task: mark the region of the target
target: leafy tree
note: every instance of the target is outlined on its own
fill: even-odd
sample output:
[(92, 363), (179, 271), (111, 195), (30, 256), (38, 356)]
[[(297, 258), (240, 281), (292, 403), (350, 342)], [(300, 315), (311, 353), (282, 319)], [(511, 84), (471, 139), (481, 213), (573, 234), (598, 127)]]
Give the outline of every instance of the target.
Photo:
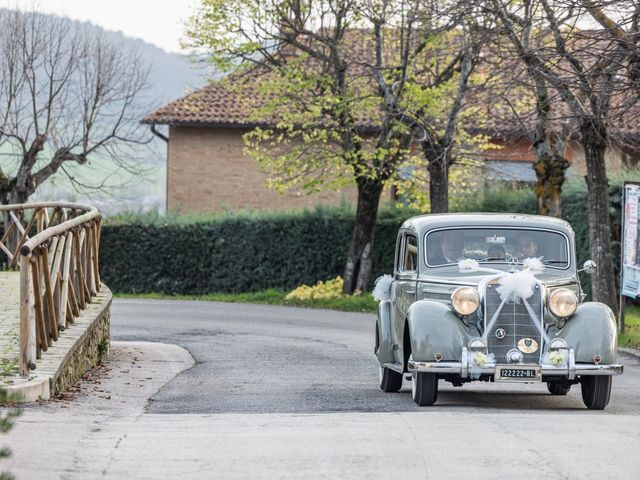
[[(234, 83), (244, 98), (255, 93), (256, 102), (253, 106), (253, 123), (270, 126), (256, 129), (245, 137), (248, 151), (271, 176), (271, 185), (277, 189), (297, 187), (312, 191), (322, 188), (338, 188), (355, 183), (358, 195), (355, 225), (345, 267), (344, 290), (348, 293), (369, 287), (375, 220), (384, 186), (398, 182), (404, 171), (417, 170), (410, 165), (419, 157), (410, 154), (415, 132), (439, 132), (425, 113), (433, 110), (422, 106), (438, 95), (438, 88), (450, 89), (448, 82), (467, 84), (469, 73), (464, 56), (451, 55), (444, 72), (439, 72), (431, 57), (443, 33), (458, 23), (460, 2), (337, 0), (302, 2), (294, 0), (261, 2), (249, 0), (203, 0), (201, 11), (192, 19), (188, 33), (191, 46), (209, 51), (217, 65), (232, 73), (225, 82)], [(442, 135), (447, 139), (437, 154), (445, 152), (450, 160), (457, 116), (462, 109), (463, 94), (448, 113)], [(248, 86), (256, 76), (260, 76), (259, 86)], [(456, 65), (461, 65), (462, 74), (456, 74)]]
[[(401, 122), (414, 132), (414, 139), (422, 153), (414, 156), (410, 175), (406, 175), (399, 189), (414, 200), (414, 204), (423, 206), (427, 203), (432, 214), (449, 211), (449, 169), (456, 160), (462, 160), (464, 148), (472, 146), (480, 150), (484, 142), (483, 136), (470, 134), (470, 129), (459, 128), (462, 118), (470, 111), (465, 109), (465, 101), (470, 89), (472, 74), (478, 61), (483, 36), (473, 12), (465, 2), (453, 1), (429, 2), (422, 1), (408, 2), (370, 2), (364, 16), (373, 27), (376, 56), (372, 69), (386, 113), (385, 120), (389, 122)], [(424, 178), (428, 172), (429, 201), (423, 202)], [(482, 121), (476, 108), (472, 127), (476, 128)], [(388, 45), (392, 45), (392, 54), (388, 54)]]
[(248, 0), (235, 1), (203, 0), (201, 12), (192, 20), (189, 32), (192, 46), (203, 47), (210, 53), (218, 66), (233, 72), (234, 80), (242, 86), (242, 72), (248, 69), (264, 69), (265, 75), (261, 80), (262, 89), (254, 109), (255, 121), (269, 117), (271, 126), (255, 130), (246, 137), (248, 150), (272, 176), (272, 183), (278, 188), (301, 187), (309, 191), (329, 187), (337, 188), (355, 183), (358, 195), (355, 226), (345, 265), (344, 288), (346, 293), (368, 288), (371, 271), (375, 221), (384, 185), (394, 177), (398, 165), (404, 163), (410, 140), (410, 133), (401, 122), (386, 122), (381, 130), (374, 125), (381, 119), (379, 101), (368, 77), (371, 73), (363, 63), (361, 42), (371, 43), (366, 31), (356, 28), (362, 26), (361, 1), (325, 0), (315, 2), (283, 1), (260, 2)]

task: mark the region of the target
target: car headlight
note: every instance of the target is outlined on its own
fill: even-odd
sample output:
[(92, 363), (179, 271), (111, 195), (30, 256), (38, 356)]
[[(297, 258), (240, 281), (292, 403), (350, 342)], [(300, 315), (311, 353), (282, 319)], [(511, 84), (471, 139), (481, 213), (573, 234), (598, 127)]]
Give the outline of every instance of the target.
[(557, 337), (552, 339), (551, 339), (548, 345), (548, 350), (552, 351), (553, 350), (558, 350), (565, 349), (568, 347), (567, 343), (564, 339)]
[(560, 288), (550, 293), (548, 305), (551, 313), (560, 318), (567, 318), (575, 313), (578, 303), (577, 298), (574, 292), (565, 288)]
[(454, 291), (451, 297), (451, 305), (456, 313), (462, 316), (468, 316), (473, 314), (480, 307), (480, 298), (478, 293), (474, 288), (468, 287), (461, 287)]

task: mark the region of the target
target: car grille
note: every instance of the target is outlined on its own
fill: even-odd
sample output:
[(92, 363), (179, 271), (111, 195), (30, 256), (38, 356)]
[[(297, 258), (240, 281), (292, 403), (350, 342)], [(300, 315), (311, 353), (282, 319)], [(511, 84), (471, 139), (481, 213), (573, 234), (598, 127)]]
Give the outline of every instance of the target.
[[(528, 353), (523, 352), (523, 363), (539, 363), (542, 346), (542, 340), (540, 330), (536, 325), (536, 321), (542, 321), (543, 315), (542, 290), (540, 286), (536, 284), (533, 295), (527, 301), (533, 311), (538, 316), (538, 320), (532, 318), (523, 302), (505, 303), (491, 329), (486, 335), (488, 347), (488, 352), (494, 354), (496, 363), (509, 363), (507, 359), (507, 353), (512, 350), (518, 350), (518, 342), (523, 341), (530, 345), (529, 340), (533, 340), (537, 343), (538, 347), (535, 351)], [(496, 290), (499, 285), (490, 283), (486, 288), (484, 313), (485, 329), (502, 302), (499, 294)], [(501, 330), (497, 336), (497, 330)]]

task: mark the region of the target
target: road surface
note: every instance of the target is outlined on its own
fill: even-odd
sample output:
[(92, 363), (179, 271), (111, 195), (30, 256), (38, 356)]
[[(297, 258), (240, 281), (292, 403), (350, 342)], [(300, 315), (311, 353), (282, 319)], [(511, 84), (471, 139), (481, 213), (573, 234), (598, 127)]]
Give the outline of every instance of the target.
[[(640, 474), (640, 367), (636, 359), (624, 356), (625, 374), (615, 379), (612, 400), (606, 412), (587, 411), (582, 404), (579, 386), (563, 398), (549, 395), (544, 385), (469, 384), (457, 389), (442, 381), (437, 405), (419, 409), (411, 399), (409, 382), (395, 395), (379, 391), (372, 336), (374, 317), (370, 315), (268, 306), (172, 301), (114, 300), (112, 333), (114, 340), (156, 342), (183, 347), (166, 346), (161, 360), (149, 344), (142, 344), (133, 358), (119, 343), (105, 386), (81, 395), (64, 407), (60, 403), (28, 408), (14, 436), (14, 458), (6, 463), (19, 478), (34, 478), (40, 464), (55, 465), (54, 478), (291, 478), (527, 478), (638, 479)], [(54, 429), (51, 425), (64, 425), (72, 414), (76, 424), (63, 439), (43, 440)], [(39, 455), (29, 450), (28, 437), (39, 438)], [(182, 360), (169, 362), (172, 352)], [(27, 458), (36, 466), (24, 467)], [(188, 350), (195, 363), (186, 360)], [(147, 378), (144, 371), (156, 368)], [(128, 389), (140, 388), (135, 396)]]

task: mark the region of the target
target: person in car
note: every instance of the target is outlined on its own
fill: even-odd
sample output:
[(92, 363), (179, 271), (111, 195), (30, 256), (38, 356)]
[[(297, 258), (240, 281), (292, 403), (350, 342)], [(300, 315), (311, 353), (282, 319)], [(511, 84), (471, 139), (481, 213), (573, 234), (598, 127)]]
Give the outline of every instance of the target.
[(527, 234), (523, 234), (518, 237), (516, 245), (516, 257), (520, 260), (536, 257), (538, 250), (538, 245), (532, 235)]
[(441, 253), (430, 259), (430, 263), (437, 265), (441, 265), (449, 263), (455, 263), (466, 258), (463, 256), (464, 242), (464, 233), (457, 231), (445, 231), (440, 240)]

